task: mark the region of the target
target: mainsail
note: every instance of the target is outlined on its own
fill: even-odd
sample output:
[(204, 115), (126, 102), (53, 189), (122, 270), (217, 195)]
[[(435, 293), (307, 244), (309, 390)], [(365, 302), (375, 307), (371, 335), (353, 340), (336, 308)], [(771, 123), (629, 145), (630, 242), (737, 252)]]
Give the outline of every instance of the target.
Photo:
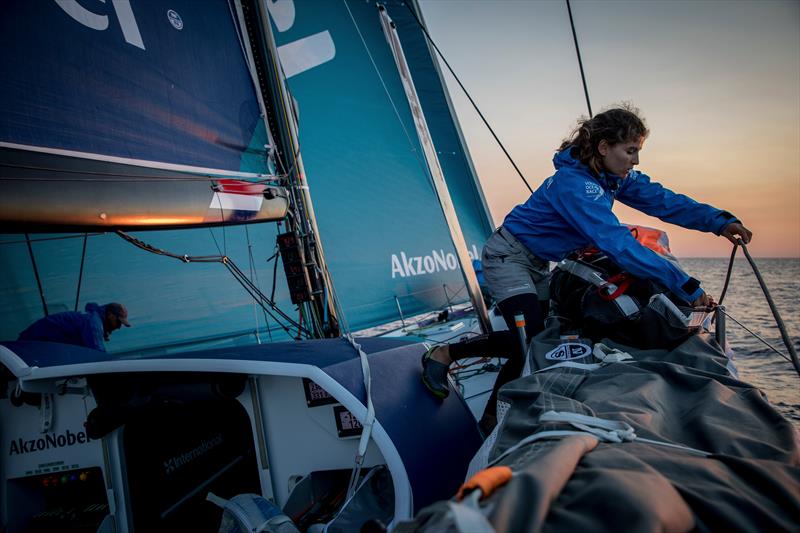
[[(81, 308), (86, 301), (123, 301), (136, 317), (130, 334), (118, 335), (108, 347), (113, 351), (151, 348), (165, 352), (201, 342), (253, 342), (254, 331), (267, 338), (288, 336), (270, 317), (256, 310), (250, 297), (219, 263), (186, 264), (143, 252), (104, 230), (202, 227), (198, 229), (152, 231), (138, 236), (156, 248), (190, 256), (222, 255), (241, 265), (251, 280), (270, 294), (274, 263), (264, 260), (273, 256), (278, 228), (275, 224), (230, 225), (263, 220), (281, 220), (286, 216), (287, 194), (274, 179), (281, 170), (265, 117), (267, 110), (248, 60), (247, 39), (242, 30), (241, 5), (226, 1), (126, 2), (86, 3), (55, 0), (43, 2), (5, 1), (0, 18), (0, 180), (4, 191), (0, 198), (0, 262), (4, 275), (0, 287), (1, 338), (10, 339), (41, 314)], [(279, 306), (292, 310), (285, 284), (278, 283), (272, 296)]]

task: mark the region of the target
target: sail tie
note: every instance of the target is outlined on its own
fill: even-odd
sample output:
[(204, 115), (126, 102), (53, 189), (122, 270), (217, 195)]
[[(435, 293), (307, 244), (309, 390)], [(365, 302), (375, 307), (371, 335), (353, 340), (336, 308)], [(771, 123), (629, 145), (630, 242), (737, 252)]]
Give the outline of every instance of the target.
[(559, 438), (564, 436), (588, 434), (593, 436), (606, 443), (640, 442), (682, 450), (688, 453), (705, 457), (710, 457), (711, 453), (684, 445), (639, 437), (632, 426), (626, 422), (609, 420), (571, 412), (565, 412), (547, 411), (539, 417), (539, 422), (567, 423), (578, 430), (550, 430), (537, 432), (524, 438), (514, 445), (506, 450), (491, 462), (488, 466), (493, 466), (513, 452), (528, 444), (545, 439)]

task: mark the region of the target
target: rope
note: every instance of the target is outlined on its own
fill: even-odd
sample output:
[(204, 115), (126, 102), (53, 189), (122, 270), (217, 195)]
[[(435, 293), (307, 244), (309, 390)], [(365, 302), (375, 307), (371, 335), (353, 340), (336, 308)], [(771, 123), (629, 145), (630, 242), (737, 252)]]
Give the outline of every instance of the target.
[(788, 334), (784, 323), (780, 315), (768, 289), (754, 260), (750, 255), (746, 245), (741, 239), (738, 239), (738, 245), (742, 247), (744, 254), (751, 266), (762, 290), (781, 334), (782, 339), (791, 357), (791, 361), (799, 377), (800, 375), (800, 363), (796, 351)]
[(521, 179), (530, 192), (534, 193), (530, 185), (501, 141), (492, 128), (475, 102), (438, 47), (429, 34), (427, 30), (411, 7), (410, 2), (405, 2), (406, 6), (419, 26), (428, 41), (435, 50), (468, 99), (479, 116)]
[[(304, 334), (308, 338), (312, 337), (311, 333), (277, 307), (275, 303), (264, 295), (260, 290), (238, 267), (229, 257), (223, 255), (211, 256), (200, 256), (178, 255), (152, 246), (119, 230), (115, 233), (133, 245), (147, 252), (177, 259), (185, 263), (195, 262), (206, 263), (221, 263), (227, 268), (234, 278), (262, 308), (287, 334), (292, 335), (291, 327), (296, 328), (300, 335)], [(282, 323), (278, 316), (289, 324)]]
[(586, 79), (584, 72), (580, 51), (575, 28), (571, 7), (570, 0), (566, 0), (566, 4), (568, 12), (577, 58), (583, 86), (586, 101), (589, 114), (589, 118), (593, 116)]
[(76, 292), (76, 297), (75, 302), (74, 311), (78, 311), (78, 308), (84, 268), (86, 252), (88, 236), (87, 232), (84, 236), (81, 261), (79, 273), (79, 277)]
[(735, 256), (738, 249), (738, 243), (734, 244), (734, 245), (732, 250), (724, 284), (719, 300), (718, 305), (722, 305), (724, 299), (728, 289), (734, 263)]
[[(249, 234), (249, 230), (247, 225), (244, 226), (248, 252), (248, 259), (249, 273), (250, 279), (255, 279), (255, 286), (259, 285), (256, 272), (253, 254), (252, 245)], [(259, 322), (257, 310), (257, 304), (254, 300), (253, 305), (253, 316), (255, 325), (254, 332), (257, 344), (261, 344), (261, 341), (259, 333)], [(266, 318), (266, 312), (265, 314), (265, 320)]]
[(26, 241), (34, 272), (35, 277), (37, 284), (45, 316), (49, 315), (48, 309), (43, 291), (43, 289), (34, 255), (32, 248), (31, 242), (28, 233), (25, 233)]
[(723, 308), (719, 308), (725, 315), (745, 330), (763, 343), (777, 354), (784, 358), (788, 362), (792, 362), (790, 358), (781, 352), (771, 344), (756, 333), (751, 330), (747, 327), (741, 322), (732, 316)]
[(93, 236), (97, 236), (104, 235), (104, 233), (98, 232), (96, 233), (80, 234), (70, 235), (55, 237), (49, 237), (34, 239), (20, 240), (10, 241), (6, 241), (0, 242), (0, 246), (7, 245), (19, 244), (27, 242), (40, 242), (56, 240), (60, 240), (85, 237), (83, 235)]

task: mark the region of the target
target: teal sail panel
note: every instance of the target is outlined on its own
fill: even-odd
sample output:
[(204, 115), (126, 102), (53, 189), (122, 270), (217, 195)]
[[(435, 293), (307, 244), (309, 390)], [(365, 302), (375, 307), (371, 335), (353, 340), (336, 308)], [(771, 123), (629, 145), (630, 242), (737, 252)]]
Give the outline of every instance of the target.
[[(347, 324), (355, 330), (398, 319), (398, 304), (406, 316), (443, 307), (449, 302), (468, 299), (449, 233), (431, 181), (397, 69), (383, 33), (376, 4), (362, 1), (324, 2), (298, 1), (269, 4), (279, 54), (297, 110), (300, 148), (328, 264)], [(404, 2), (387, 2), (390, 15), (396, 21), (413, 76), (470, 253), (476, 256), (493, 228), (458, 133), (438, 72), (422, 33)]]

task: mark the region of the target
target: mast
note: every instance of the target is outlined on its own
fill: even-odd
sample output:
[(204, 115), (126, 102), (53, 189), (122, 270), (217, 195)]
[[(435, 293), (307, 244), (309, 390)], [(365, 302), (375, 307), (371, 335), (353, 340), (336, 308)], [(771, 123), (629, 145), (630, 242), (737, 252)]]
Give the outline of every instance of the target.
[(433, 142), (396, 29), (384, 6), (379, 5), (381, 24), (396, 63), (411, 110), (418, 136), (439, 202), (442, 209), (465, 281), (466, 287), (483, 332), (491, 332), (491, 325), (476, 275), (472, 267), (467, 247)]
[[(292, 99), (287, 87), (278, 56), (267, 10), (262, 3), (249, 0), (240, 0), (244, 13), (247, 33), (253, 45), (259, 89), (264, 98), (272, 101), (273, 116), (264, 117), (268, 127), (279, 125), (278, 131), (273, 132), (289, 183), (290, 199), (290, 215), (286, 220), (288, 232), (278, 237), (293, 302), (305, 307), (313, 323), (306, 326), (318, 337), (334, 337), (339, 336), (338, 307), (331, 277), (325, 261), (324, 253), (298, 143), (297, 122)], [(287, 260), (289, 253), (294, 257)]]

